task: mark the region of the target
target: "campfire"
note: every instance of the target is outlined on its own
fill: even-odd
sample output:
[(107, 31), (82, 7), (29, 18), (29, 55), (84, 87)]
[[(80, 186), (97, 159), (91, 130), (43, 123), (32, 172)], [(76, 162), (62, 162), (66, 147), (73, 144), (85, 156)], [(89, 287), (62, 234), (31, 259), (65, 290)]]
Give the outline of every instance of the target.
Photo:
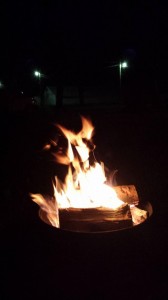
[(43, 149), (50, 152), (53, 144), (55, 146), (54, 157), (57, 164), (67, 165), (67, 174), (63, 181), (56, 175), (53, 181), (54, 194), (51, 198), (40, 194), (31, 194), (31, 199), (40, 206), (39, 214), (41, 219), (48, 224), (61, 229), (80, 232), (95, 232), (110, 231), (128, 228), (139, 224), (145, 221), (149, 215), (148, 209), (140, 206), (138, 195), (134, 185), (114, 186), (108, 182), (105, 170), (106, 169), (103, 163), (97, 161), (94, 154), (95, 146), (92, 140), (94, 129), (92, 122), (88, 119), (81, 117), (82, 125), (82, 129), (77, 133), (71, 131), (58, 124), (56, 126), (62, 136), (66, 139), (67, 143), (66, 147), (59, 144), (59, 140), (51, 140)]

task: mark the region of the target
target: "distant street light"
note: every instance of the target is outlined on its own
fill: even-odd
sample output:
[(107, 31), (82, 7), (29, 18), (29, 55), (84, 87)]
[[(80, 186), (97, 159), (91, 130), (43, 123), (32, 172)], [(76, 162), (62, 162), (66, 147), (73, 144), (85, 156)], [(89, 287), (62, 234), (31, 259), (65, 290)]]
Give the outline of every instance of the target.
[(119, 64), (116, 64), (108, 66), (108, 68), (119, 67), (119, 75), (120, 89), (120, 99), (121, 97), (121, 90), (122, 76), (122, 69), (124, 69), (128, 68), (128, 63), (126, 61), (122, 61), (124, 62), (120, 62)]
[(36, 70), (35, 72), (34, 70), (34, 73), (35, 77), (41, 78), (39, 77), (41, 77), (41, 73), (40, 72)]
[(121, 87), (122, 73), (122, 69), (124, 69), (128, 68), (128, 64), (125, 60), (124, 62), (120, 62), (119, 66), (119, 70), (120, 84), (120, 98), (121, 96)]
[(120, 62), (121, 68), (127, 68), (128, 66), (127, 62), (125, 61), (121, 63)]
[(44, 79), (46, 79), (49, 77), (43, 73), (42, 73), (38, 70), (34, 70), (33, 75), (34, 73), (34, 76), (38, 79), (39, 87), (39, 95), (40, 101), (42, 108), (44, 105), (44, 97), (43, 93), (44, 87)]
[(42, 98), (41, 83), (41, 79), (42, 75), (41, 77), (42, 74), (39, 72), (41, 71), (35, 70), (33, 74), (34, 74), (34, 76), (38, 79), (39, 89), (39, 99), (42, 106)]

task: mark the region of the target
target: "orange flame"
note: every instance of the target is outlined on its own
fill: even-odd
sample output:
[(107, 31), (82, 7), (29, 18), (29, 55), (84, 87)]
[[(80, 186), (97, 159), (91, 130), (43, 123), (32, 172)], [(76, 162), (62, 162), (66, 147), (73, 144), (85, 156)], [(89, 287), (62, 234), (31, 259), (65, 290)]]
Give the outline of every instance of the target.
[[(56, 176), (54, 187), (54, 201), (48, 201), (41, 195), (31, 195), (33, 199), (42, 209), (46, 211), (49, 220), (54, 227), (59, 227), (59, 208), (89, 208), (104, 207), (114, 209), (116, 209), (125, 203), (119, 199), (114, 189), (106, 184), (106, 178), (103, 163), (95, 162), (92, 167), (89, 163), (89, 153), (93, 150), (94, 146), (91, 140), (94, 132), (94, 128), (90, 120), (89, 120), (81, 116), (82, 122), (82, 128), (80, 132), (76, 134), (60, 125), (56, 125), (66, 138), (68, 142), (68, 146), (66, 151), (59, 151), (54, 154), (57, 163), (68, 165), (68, 172), (64, 182), (60, 181)], [(49, 145), (44, 149), (50, 149)]]

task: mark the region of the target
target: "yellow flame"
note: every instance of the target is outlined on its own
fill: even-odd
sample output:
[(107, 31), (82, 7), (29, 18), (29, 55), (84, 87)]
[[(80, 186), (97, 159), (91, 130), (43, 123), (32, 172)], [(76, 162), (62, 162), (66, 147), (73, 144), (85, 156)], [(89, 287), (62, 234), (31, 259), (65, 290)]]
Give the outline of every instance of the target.
[(61, 183), (57, 177), (56, 180), (56, 184), (54, 187), (55, 200), (56, 198), (58, 205), (59, 208), (70, 208), (68, 207), (83, 208), (106, 207), (110, 208), (115, 209), (124, 204), (118, 197), (114, 189), (106, 184), (105, 183), (106, 178), (101, 165), (96, 162), (94, 167), (90, 166), (86, 172), (81, 170), (75, 175), (76, 178), (74, 179), (70, 168), (65, 180), (65, 184)]
[[(68, 172), (64, 182), (61, 182), (56, 176), (56, 182), (54, 185), (54, 195), (55, 201), (48, 201), (41, 195), (32, 195), (33, 201), (37, 203), (41, 208), (46, 211), (49, 220), (54, 227), (59, 227), (59, 216), (58, 214), (59, 208), (89, 208), (104, 207), (114, 209), (116, 209), (125, 203), (119, 199), (114, 189), (106, 184), (106, 178), (104, 170), (104, 165), (96, 162), (91, 166), (89, 163), (89, 154), (91, 150), (88, 145), (92, 138), (94, 130), (92, 123), (82, 116), (82, 130), (77, 134), (67, 129), (60, 125), (57, 126), (68, 140), (68, 146), (66, 151), (57, 152), (55, 156), (57, 163), (68, 165)], [(74, 152), (73, 147), (76, 149), (77, 155)]]
[(56, 203), (55, 198), (52, 202), (51, 200), (49, 201), (46, 199), (40, 194), (31, 194), (32, 200), (40, 206), (40, 208), (46, 212), (46, 215), (49, 221), (52, 225), (53, 226), (58, 228), (60, 227), (59, 220), (58, 210), (57, 201)]

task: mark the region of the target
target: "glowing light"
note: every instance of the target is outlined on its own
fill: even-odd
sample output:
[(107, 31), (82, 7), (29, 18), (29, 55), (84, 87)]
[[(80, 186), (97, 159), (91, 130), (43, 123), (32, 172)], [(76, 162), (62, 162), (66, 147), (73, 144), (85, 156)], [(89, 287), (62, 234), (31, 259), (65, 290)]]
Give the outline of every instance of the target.
[(41, 77), (41, 73), (40, 72), (36, 70), (35, 72), (34, 70), (34, 75), (37, 77)]
[(122, 68), (127, 68), (128, 67), (128, 63), (125, 61), (121, 63), (120, 66)]

